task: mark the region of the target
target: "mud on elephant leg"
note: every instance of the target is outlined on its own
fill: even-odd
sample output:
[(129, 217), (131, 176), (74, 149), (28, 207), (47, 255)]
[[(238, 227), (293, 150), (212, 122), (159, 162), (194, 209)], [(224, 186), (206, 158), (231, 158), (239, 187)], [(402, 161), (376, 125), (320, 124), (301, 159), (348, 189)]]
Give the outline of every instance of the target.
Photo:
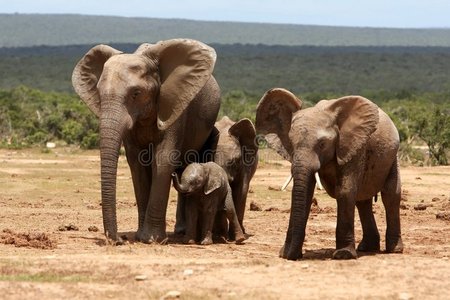
[(362, 240), (358, 246), (357, 250), (363, 252), (380, 251), (380, 237), (375, 220), (372, 209), (372, 198), (365, 200), (356, 202), (363, 231), (363, 236)]

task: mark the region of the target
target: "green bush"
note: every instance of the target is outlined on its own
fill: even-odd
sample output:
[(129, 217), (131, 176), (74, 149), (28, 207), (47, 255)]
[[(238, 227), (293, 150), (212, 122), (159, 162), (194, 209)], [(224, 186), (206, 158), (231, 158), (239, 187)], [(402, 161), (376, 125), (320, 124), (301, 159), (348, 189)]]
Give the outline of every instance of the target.
[(69, 144), (74, 144), (79, 143), (82, 139), (83, 133), (84, 135), (83, 127), (79, 122), (72, 119), (69, 119), (63, 124), (61, 132), (64, 140), (65, 141)]
[(80, 145), (82, 149), (94, 149), (98, 148), (99, 144), (99, 135), (98, 133), (91, 130), (89, 130), (86, 135), (83, 138)]
[(25, 138), (25, 141), (27, 145), (32, 145), (41, 144), (41, 145), (47, 142), (48, 138), (48, 136), (46, 132), (40, 131), (38, 131)]
[(399, 132), (400, 138), (404, 146), (400, 149), (401, 153), (400, 157), (413, 163), (422, 161), (419, 159), (411, 159), (411, 157), (419, 158), (420, 155), (413, 151), (412, 145), (422, 141), (427, 145), (428, 149), (429, 158), (432, 165), (448, 165), (448, 161), (447, 152), (450, 148), (450, 105), (449, 101), (440, 103), (433, 103), (426, 95), (419, 98), (416, 96), (411, 96), (412, 100), (392, 100), (384, 103), (383, 108), (390, 116), (394, 122)]
[(0, 90), (0, 139), (2, 147), (21, 146), (38, 144), (42, 144), (48, 141), (64, 141), (68, 144), (73, 144), (80, 145), (85, 137), (85, 147), (93, 147), (96, 141), (88, 141), (96, 138), (92, 136), (94, 132), (98, 132), (98, 121), (88, 108), (76, 95), (72, 94), (49, 92), (44, 92), (21, 86), (9, 90)]

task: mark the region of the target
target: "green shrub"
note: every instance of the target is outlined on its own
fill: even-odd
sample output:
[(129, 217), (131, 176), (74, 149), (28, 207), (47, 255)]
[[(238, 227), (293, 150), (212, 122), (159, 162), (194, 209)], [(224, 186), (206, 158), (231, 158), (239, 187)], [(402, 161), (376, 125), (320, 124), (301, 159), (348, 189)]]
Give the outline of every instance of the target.
[(74, 120), (70, 119), (63, 124), (61, 132), (64, 140), (65, 141), (69, 144), (75, 144), (80, 142), (84, 133), (83, 130), (83, 126), (78, 122)]
[(80, 145), (82, 149), (94, 149), (98, 148), (99, 144), (99, 134), (91, 130), (88, 131), (88, 132), (83, 138)]

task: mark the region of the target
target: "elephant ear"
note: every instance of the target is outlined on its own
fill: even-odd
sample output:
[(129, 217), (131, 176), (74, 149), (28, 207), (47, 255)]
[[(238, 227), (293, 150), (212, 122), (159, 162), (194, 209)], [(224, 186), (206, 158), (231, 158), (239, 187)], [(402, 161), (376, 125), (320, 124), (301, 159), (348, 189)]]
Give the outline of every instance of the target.
[(217, 189), (221, 187), (222, 183), (220, 176), (213, 176), (211, 173), (208, 177), (206, 184), (204, 186), (204, 194), (207, 195), (211, 193)]
[(100, 116), (100, 99), (97, 88), (98, 81), (103, 71), (103, 67), (105, 63), (109, 58), (122, 52), (115, 49), (107, 45), (97, 45), (89, 50), (80, 61), (76, 65), (72, 74), (72, 84), (76, 92), (80, 97), (88, 106), (92, 112), (98, 116)]
[(302, 105), (302, 101), (289, 91), (281, 88), (274, 88), (265, 93), (259, 102), (256, 111), (256, 130), (258, 134), (263, 134), (270, 147), (275, 150), (284, 158), (291, 161), (292, 145), (288, 135), (291, 127), (291, 123), (293, 115), (296, 111), (300, 110)]
[(347, 96), (335, 100), (331, 100), (327, 109), (336, 114), (336, 122), (339, 129), (339, 136), (336, 148), (336, 153), (338, 164), (342, 165), (350, 161), (366, 144), (371, 135), (377, 128), (379, 117), (378, 106), (366, 98), (359, 96)]
[[(241, 151), (244, 153), (248, 152), (249, 153), (251, 152), (255, 154), (258, 149), (258, 145), (256, 139), (256, 130), (251, 120), (245, 118), (235, 123), (229, 128), (228, 133), (233, 136), (237, 138), (239, 142), (241, 147)], [(244, 160), (246, 157), (244, 154)]]
[(173, 40), (161, 41), (154, 45), (148, 44), (144, 44), (139, 47), (135, 53), (145, 55), (150, 57), (158, 62), (161, 84), (159, 95), (157, 102), (158, 108), (158, 129), (164, 130), (171, 126), (187, 107), (210, 78), (213, 71), (216, 59), (216, 53), (214, 49), (198, 41), (187, 39), (171, 39)]

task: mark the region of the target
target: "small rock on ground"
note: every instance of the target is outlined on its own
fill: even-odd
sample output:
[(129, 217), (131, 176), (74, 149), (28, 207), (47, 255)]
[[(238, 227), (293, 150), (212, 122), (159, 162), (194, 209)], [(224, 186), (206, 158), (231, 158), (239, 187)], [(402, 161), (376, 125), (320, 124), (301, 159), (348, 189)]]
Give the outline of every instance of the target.
[(262, 209), (256, 202), (252, 201), (250, 204), (250, 211), (262, 211)]

